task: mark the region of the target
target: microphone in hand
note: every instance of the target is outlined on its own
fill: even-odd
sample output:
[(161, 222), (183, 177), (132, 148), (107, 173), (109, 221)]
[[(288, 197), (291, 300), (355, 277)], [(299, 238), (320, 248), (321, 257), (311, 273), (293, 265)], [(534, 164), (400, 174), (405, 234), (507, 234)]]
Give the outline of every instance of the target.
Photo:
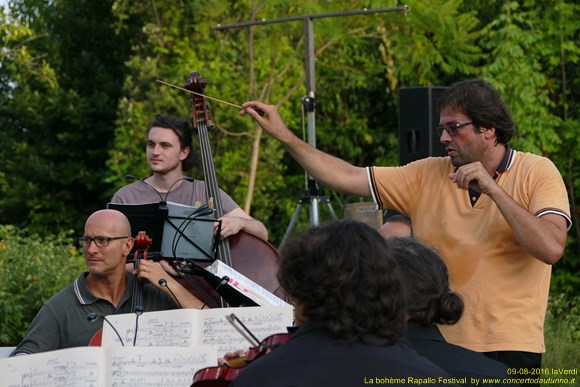
[(90, 323), (95, 322), (98, 318), (102, 318), (113, 330), (117, 336), (122, 346), (125, 346), (124, 342), (121, 337), (118, 331), (117, 330), (107, 318), (106, 316), (97, 314), (96, 312), (91, 312), (87, 314), (87, 319)]

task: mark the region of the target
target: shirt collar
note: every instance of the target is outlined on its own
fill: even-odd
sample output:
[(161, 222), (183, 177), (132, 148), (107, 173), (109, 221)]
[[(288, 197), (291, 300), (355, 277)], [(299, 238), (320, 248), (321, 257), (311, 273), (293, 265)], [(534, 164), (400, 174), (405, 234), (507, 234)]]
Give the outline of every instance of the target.
[(506, 152), (503, 158), (496, 169), (497, 173), (503, 173), (509, 170), (509, 169), (513, 164), (514, 158), (515, 160), (516, 151), (510, 148), (509, 144), (505, 144)]
[[(75, 294), (79, 302), (83, 305), (88, 305), (93, 304), (99, 300), (100, 298), (91, 293), (86, 283), (86, 277), (89, 273), (84, 271), (75, 281), (73, 285)], [(130, 272), (126, 272), (127, 284), (124, 294), (121, 299), (119, 305), (122, 305), (125, 300), (131, 297), (133, 287), (134, 277)]]
[[(505, 143), (505, 147), (506, 151), (503, 158), (497, 167), (496, 172), (493, 177), (494, 180), (498, 178), (499, 174), (506, 172), (512, 166), (515, 159), (516, 151), (511, 149), (509, 145)], [(470, 187), (468, 190), (471, 205), (474, 206), (481, 195), (481, 193), (476, 191)]]

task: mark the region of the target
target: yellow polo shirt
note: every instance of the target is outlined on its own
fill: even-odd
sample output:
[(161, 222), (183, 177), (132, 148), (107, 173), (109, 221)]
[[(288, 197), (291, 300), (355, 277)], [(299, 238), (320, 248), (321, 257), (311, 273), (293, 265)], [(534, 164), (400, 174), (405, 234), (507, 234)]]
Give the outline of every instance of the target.
[[(543, 329), (552, 267), (534, 258), (520, 246), (496, 204), (484, 193), (473, 204), (467, 191), (458, 188), (447, 176), (454, 170), (449, 157), (433, 157), (416, 161), (401, 167), (368, 167), (369, 182), (374, 201), (382, 208), (394, 209), (412, 218), (415, 237), (438, 251), (448, 266), (451, 289), (461, 294), (465, 302), (465, 313), (458, 324), (440, 327), (449, 342), (480, 352), (509, 350), (541, 353), (545, 351)], [(498, 169), (496, 181), (514, 200), (537, 216), (552, 213), (561, 214), (571, 226), (568, 197), (563, 180), (558, 170), (549, 159), (529, 153), (520, 153), (507, 147), (506, 156)]]

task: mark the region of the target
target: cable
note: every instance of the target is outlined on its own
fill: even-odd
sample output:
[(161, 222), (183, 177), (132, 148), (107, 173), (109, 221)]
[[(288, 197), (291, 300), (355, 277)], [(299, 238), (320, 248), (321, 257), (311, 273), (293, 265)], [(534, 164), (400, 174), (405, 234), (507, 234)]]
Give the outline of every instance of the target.
[(166, 280), (164, 278), (160, 278), (158, 282), (159, 285), (166, 288), (169, 291), (173, 298), (176, 303), (181, 310), (182, 306), (177, 298), (173, 292), (169, 287)]

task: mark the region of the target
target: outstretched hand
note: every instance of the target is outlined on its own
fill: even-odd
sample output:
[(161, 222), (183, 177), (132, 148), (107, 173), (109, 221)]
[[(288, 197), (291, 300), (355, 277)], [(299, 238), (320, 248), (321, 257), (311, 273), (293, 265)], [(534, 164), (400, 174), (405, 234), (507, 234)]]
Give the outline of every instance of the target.
[[(291, 133), (287, 128), (280, 115), (275, 105), (270, 105), (257, 101), (250, 101), (241, 105), (244, 109), (240, 111), (240, 115), (249, 115), (267, 132), (275, 138), (282, 141), (286, 135)], [(264, 114), (259, 114), (258, 111), (260, 111)]]

